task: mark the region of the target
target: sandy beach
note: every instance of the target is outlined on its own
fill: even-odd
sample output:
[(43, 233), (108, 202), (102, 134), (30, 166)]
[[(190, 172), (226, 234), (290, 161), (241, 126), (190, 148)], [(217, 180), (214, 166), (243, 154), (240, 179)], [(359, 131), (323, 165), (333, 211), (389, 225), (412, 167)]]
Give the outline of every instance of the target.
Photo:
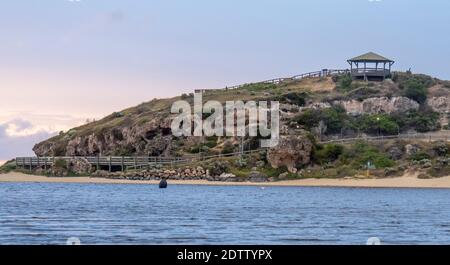
[[(282, 181), (277, 182), (261, 183), (239, 182), (241, 183), (231, 182), (212, 182), (204, 180), (168, 180), (169, 185), (216, 185), (239, 186), (271, 186), (326, 187), (344, 187), (377, 188), (450, 188), (450, 176), (433, 179), (420, 179), (413, 175), (406, 175), (404, 176), (395, 178), (379, 179), (348, 178), (342, 179), (309, 179)], [(81, 177), (51, 177), (30, 175), (15, 172), (6, 174), (0, 174), (0, 182), (35, 182), (42, 183), (46, 182), (61, 183), (83, 183), (118, 184), (158, 184), (158, 181), (122, 180), (101, 178)]]

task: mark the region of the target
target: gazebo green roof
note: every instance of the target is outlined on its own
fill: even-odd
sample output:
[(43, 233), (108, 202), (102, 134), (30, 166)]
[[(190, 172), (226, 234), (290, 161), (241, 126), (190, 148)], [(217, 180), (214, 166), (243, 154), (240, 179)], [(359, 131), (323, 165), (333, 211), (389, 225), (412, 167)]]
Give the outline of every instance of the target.
[(373, 52), (369, 52), (369, 53), (364, 54), (353, 58), (348, 60), (350, 62), (394, 62), (393, 60), (386, 58), (380, 55)]

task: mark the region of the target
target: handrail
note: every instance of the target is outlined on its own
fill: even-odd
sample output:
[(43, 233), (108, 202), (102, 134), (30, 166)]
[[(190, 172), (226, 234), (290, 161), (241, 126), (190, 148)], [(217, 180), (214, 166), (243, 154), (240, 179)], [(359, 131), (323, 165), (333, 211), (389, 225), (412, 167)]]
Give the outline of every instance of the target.
[(349, 69), (322, 69), (324, 70), (310, 72), (292, 76), (293, 77), (288, 77), (276, 78), (258, 82), (253, 82), (241, 84), (240, 85), (228, 86), (224, 88), (216, 89), (196, 89), (195, 92), (215, 91), (224, 90), (231, 90), (241, 88), (247, 85), (254, 84), (278, 84), (287, 81), (300, 80), (306, 78), (320, 77), (325, 76), (329, 76), (339, 74), (351, 73)]
[[(16, 157), (15, 163), (18, 168), (19, 166), (32, 168), (34, 166), (42, 167), (46, 168), (52, 166), (56, 160), (62, 159), (68, 161), (75, 158), (84, 159), (93, 166), (107, 166), (111, 172), (111, 166), (119, 166), (123, 169), (121, 170), (134, 168), (134, 169), (158, 165), (179, 165), (192, 163), (216, 158), (240, 156), (265, 150), (268, 148), (259, 148), (240, 152), (236, 152), (225, 154), (219, 154), (206, 156), (201, 154), (191, 155), (180, 157), (143, 156), (63, 156), (21, 157)], [(341, 138), (318, 142), (319, 144), (340, 143), (345, 143), (359, 141), (379, 141), (394, 139), (422, 139), (430, 141), (435, 140), (441, 140), (450, 141), (450, 131), (438, 131), (440, 132), (424, 133), (400, 134), (395, 135), (367, 136), (348, 138)]]
[(372, 136), (368, 136), (348, 138), (344, 138), (334, 139), (326, 141), (320, 141), (319, 144), (338, 143), (361, 141), (367, 141), (397, 139), (425, 139), (430, 141), (433, 140), (444, 140), (449, 141), (450, 139), (450, 132), (448, 133), (444, 133), (440, 132), (438, 133), (420, 133), (404, 134), (390, 135)]

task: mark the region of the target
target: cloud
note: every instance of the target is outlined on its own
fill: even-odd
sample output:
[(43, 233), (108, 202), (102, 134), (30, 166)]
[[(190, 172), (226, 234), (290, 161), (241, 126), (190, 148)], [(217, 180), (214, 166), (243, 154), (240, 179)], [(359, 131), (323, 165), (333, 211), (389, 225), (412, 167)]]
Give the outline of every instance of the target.
[(17, 156), (30, 156), (34, 155), (32, 149), (34, 145), (55, 135), (60, 131), (69, 129), (82, 124), (84, 119), (63, 115), (47, 115), (43, 114), (21, 113), (20, 114), (10, 115), (7, 117), (0, 117), (0, 161), (8, 160)]
[(0, 161), (8, 160), (17, 156), (28, 156), (33, 155), (32, 148), (35, 144), (52, 136), (56, 134), (51, 132), (39, 131), (33, 134), (25, 135), (24, 136), (10, 135), (11, 127), (15, 127), (14, 131), (15, 130), (22, 128), (27, 131), (29, 123), (24, 121), (14, 121), (4, 124), (0, 124)]

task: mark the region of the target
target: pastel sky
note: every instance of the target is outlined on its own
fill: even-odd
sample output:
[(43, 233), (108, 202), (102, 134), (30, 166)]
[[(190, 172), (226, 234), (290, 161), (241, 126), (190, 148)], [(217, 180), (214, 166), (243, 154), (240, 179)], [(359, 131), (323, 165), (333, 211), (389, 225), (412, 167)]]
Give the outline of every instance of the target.
[(0, 6), (0, 160), (6, 160), (17, 155), (32, 155), (31, 148), (34, 143), (62, 130), (81, 124), (88, 118), (98, 118), (115, 111), (156, 98), (172, 96), (199, 88), (214, 88), (278, 77), (282, 77), (327, 68), (347, 68), (346, 59), (370, 51), (376, 52), (396, 60), (395, 69), (425, 73), (444, 79), (450, 79), (450, 1), (446, 0), (291, 0), (191, 0), (152, 1), (136, 0), (1, 0)]

